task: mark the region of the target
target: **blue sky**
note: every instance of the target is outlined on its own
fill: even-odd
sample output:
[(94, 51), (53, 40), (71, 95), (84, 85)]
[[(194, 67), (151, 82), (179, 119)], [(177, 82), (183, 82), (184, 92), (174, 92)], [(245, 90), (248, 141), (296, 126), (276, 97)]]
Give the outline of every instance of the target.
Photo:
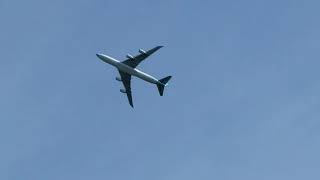
[[(165, 180), (221, 179), (228, 180), (241, 179), (246, 180), (319, 179), (320, 159), (320, 115), (319, 44), (320, 40), (319, 1), (278, 0), (174, 1), (159, 1), (149, 0), (123, 1), (84, 0), (56, 1), (32, 0), (28, 1), (0, 0), (0, 81), (1, 85), (0, 92), (0, 180), (55, 180), (60, 179)], [(133, 78), (132, 85), (135, 109), (131, 109), (125, 96), (118, 91), (123, 86), (115, 80), (118, 71), (96, 58), (95, 53), (104, 53), (123, 60), (127, 53), (136, 54), (139, 48), (148, 49), (157, 45), (166, 46), (141, 64), (139, 68), (159, 78), (169, 75), (174, 76), (165, 92), (165, 96), (160, 97), (155, 86)]]

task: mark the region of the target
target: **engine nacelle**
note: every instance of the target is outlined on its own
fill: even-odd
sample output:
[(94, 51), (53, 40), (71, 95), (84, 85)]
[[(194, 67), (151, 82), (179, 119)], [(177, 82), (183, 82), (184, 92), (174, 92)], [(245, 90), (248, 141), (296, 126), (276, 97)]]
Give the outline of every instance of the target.
[(128, 54), (125, 56), (130, 59), (134, 59), (134, 57), (132, 55)]
[(121, 94), (122, 93), (126, 93), (126, 90), (124, 89), (120, 89)]
[(123, 80), (119, 77), (116, 77), (117, 82), (118, 81), (122, 81)]
[(146, 51), (142, 50), (144, 49), (139, 49), (139, 52), (142, 54), (146, 54)]

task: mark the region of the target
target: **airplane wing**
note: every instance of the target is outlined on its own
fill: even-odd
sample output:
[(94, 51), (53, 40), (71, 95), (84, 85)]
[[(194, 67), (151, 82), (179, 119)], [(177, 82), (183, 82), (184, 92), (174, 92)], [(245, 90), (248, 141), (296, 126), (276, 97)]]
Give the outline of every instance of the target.
[(119, 73), (121, 77), (121, 81), (122, 81), (126, 91), (125, 93), (127, 94), (127, 97), (130, 105), (133, 107), (132, 95), (131, 90), (131, 75), (121, 71), (119, 71)]
[(143, 51), (142, 49), (139, 50), (140, 54), (136, 56), (127, 55), (128, 59), (126, 59), (126, 60), (121, 63), (123, 63), (133, 68), (136, 68), (140, 63), (141, 62), (152, 54), (164, 46), (158, 46), (154, 48), (147, 51)]

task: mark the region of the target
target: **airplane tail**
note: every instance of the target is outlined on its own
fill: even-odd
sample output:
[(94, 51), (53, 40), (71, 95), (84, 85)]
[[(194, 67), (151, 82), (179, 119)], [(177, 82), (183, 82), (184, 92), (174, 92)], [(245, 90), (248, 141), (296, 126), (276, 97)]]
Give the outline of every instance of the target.
[(157, 85), (159, 92), (160, 96), (163, 96), (164, 88), (167, 84), (167, 83), (171, 78), (173, 76), (168, 76), (164, 78), (159, 80), (160, 83), (158, 84)]

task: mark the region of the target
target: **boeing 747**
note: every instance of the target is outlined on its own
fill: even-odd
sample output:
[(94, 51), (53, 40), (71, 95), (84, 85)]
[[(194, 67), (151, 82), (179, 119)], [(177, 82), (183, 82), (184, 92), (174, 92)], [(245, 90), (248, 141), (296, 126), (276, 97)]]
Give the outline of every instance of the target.
[(139, 55), (133, 56), (129, 54), (127, 55), (127, 59), (121, 62), (109, 56), (102, 54), (96, 54), (98, 58), (107, 63), (117, 68), (119, 72), (120, 76), (121, 77), (116, 77), (116, 80), (121, 81), (122, 81), (123, 84), (125, 89), (120, 89), (120, 92), (127, 94), (127, 97), (130, 105), (133, 107), (132, 95), (131, 90), (131, 76), (135, 76), (143, 80), (153, 84), (156, 84), (159, 92), (160, 96), (163, 96), (164, 88), (166, 85), (167, 87), (167, 82), (170, 80), (171, 76), (168, 76), (164, 78), (159, 80), (152, 76), (137, 69), (136, 67), (144, 60), (152, 54), (164, 46), (158, 46), (150, 50), (146, 51), (139, 49)]

